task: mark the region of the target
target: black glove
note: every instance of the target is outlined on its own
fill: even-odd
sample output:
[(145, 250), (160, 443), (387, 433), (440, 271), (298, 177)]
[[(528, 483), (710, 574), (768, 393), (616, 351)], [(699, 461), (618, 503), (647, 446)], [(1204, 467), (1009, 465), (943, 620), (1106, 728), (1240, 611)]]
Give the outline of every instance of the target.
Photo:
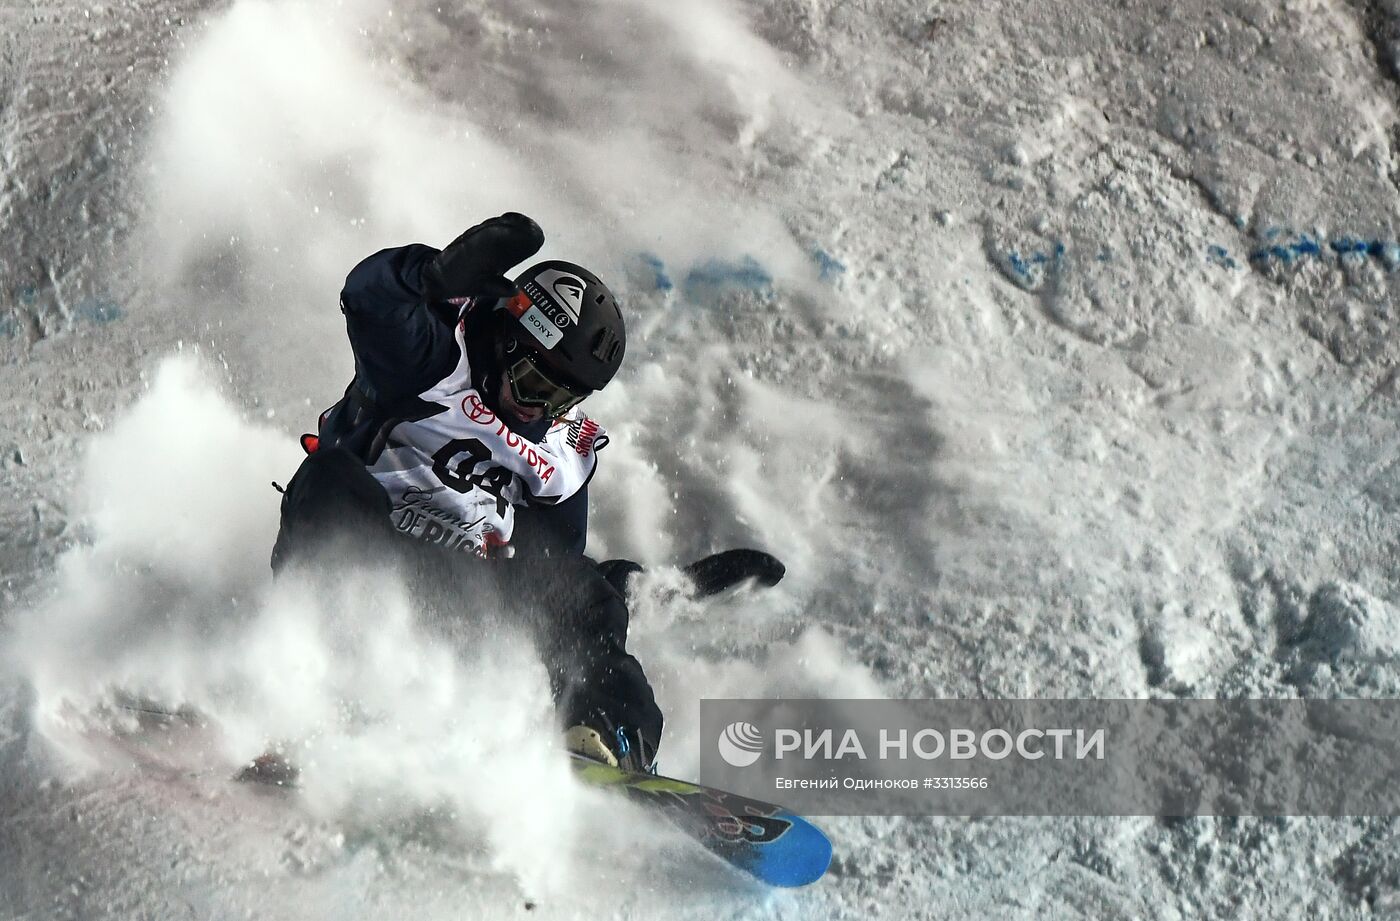
[(544, 241), (543, 232), (535, 222), (523, 214), (509, 212), (485, 221), (467, 230), (440, 252), (422, 271), (422, 285), (425, 298), (432, 302), (454, 297), (508, 297), (517, 292), (516, 286), (505, 277), (505, 272), (539, 251)]
[(751, 549), (731, 549), (703, 558), (685, 567), (684, 571), (696, 585), (696, 597), (705, 597), (717, 594), (750, 578), (756, 579), (759, 584), (769, 587), (776, 585), (785, 575), (785, 566), (775, 557), (762, 551)]
[(633, 561), (622, 559), (614, 559), (598, 563), (597, 568), (603, 576), (624, 598), (628, 598), (627, 582), (631, 575), (644, 571), (644, 567)]
[[(785, 574), (785, 566), (776, 557), (759, 550), (740, 548), (715, 553), (685, 566), (683, 570), (695, 587), (695, 597), (704, 598), (718, 594), (751, 578), (766, 587), (776, 586)], [(640, 564), (624, 559), (614, 559), (595, 564), (600, 573), (624, 598), (628, 599), (627, 582), (631, 575), (644, 571)]]

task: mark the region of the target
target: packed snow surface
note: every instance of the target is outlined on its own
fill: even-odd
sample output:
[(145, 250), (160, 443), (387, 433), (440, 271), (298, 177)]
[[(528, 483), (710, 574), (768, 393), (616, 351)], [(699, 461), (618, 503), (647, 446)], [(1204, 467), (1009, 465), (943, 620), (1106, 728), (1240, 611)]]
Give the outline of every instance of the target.
[[(669, 716), (661, 766), (680, 777), (696, 771), (700, 697), (1400, 697), (1400, 427), (1395, 295), (1400, 264), (1400, 5), (1390, 0), (1029, 0), (985, 3), (816, 0), (459, 2), (58, 0), (5, 7), (0, 92), (0, 525), (0, 643), (0, 918), (770, 917), (1127, 918), (1400, 916), (1400, 832), (1389, 819), (827, 819), (837, 858), (829, 877), (802, 892), (764, 892), (705, 862), (661, 828), (567, 782), (541, 666), (481, 601), (425, 612), (393, 571), (271, 581), (266, 559), (301, 432), (341, 393), (352, 368), (336, 298), (348, 267), (375, 249), (419, 240), (440, 245), (487, 215), (524, 210), (547, 231), (546, 256), (581, 261), (609, 280), (627, 307), (629, 358), (619, 379), (587, 404), (613, 435), (593, 484), (592, 555), (643, 561), (631, 638)], [(790, 565), (780, 588), (687, 599), (676, 565), (740, 544), (768, 548)], [(272, 746), (303, 770), (294, 793), (229, 783), (236, 766)], [(120, 706), (136, 699), (201, 715), (172, 722)]]

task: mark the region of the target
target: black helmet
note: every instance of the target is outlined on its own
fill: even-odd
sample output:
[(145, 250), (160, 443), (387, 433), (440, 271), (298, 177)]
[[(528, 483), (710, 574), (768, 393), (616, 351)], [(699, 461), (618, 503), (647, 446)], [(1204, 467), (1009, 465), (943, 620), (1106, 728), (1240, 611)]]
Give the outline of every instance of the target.
[(561, 384), (588, 392), (601, 389), (614, 377), (621, 364), (625, 349), (625, 327), (615, 296), (594, 274), (573, 263), (554, 260), (534, 264), (515, 279), (520, 293), (503, 304), (516, 323), (506, 322), (506, 332), (540, 358), (547, 370), (556, 373)]

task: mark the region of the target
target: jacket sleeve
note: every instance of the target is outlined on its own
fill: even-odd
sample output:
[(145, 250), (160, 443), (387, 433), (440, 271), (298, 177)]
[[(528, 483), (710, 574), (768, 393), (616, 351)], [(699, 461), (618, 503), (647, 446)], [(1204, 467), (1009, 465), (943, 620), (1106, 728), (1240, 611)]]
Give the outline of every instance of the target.
[(570, 498), (554, 505), (528, 505), (517, 508), (512, 544), (518, 556), (554, 556), (583, 554), (586, 544), (588, 513), (588, 489), (586, 485)]
[(385, 403), (422, 392), (446, 376), (455, 365), (459, 355), (452, 326), (431, 312), (421, 290), (421, 270), (440, 251), (420, 243), (380, 251), (362, 260), (349, 274), (341, 294), (341, 309), (346, 318), (347, 330), (355, 359), (357, 384), (373, 402)]

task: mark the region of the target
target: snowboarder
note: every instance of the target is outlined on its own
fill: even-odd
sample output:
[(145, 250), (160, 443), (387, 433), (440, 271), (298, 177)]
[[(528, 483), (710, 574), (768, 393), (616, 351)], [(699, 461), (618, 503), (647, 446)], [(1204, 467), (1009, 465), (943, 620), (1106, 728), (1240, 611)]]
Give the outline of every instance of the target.
[(349, 273), (340, 299), (355, 360), (355, 376), (341, 400), (321, 416), (318, 433), (302, 437), (308, 456), (285, 489), (273, 567), (321, 560), (320, 554), (378, 560), (389, 554), (410, 572), (409, 583), (469, 616), (474, 597), (483, 606), (502, 599), (530, 627), (548, 668), (570, 749), (631, 770), (651, 767), (664, 724), (642, 667), (625, 649), (628, 614), (622, 592), (602, 574), (625, 575), (632, 563), (600, 568), (583, 555), (587, 518), (587, 485), (608, 435), (577, 406), (614, 377), (625, 353), (625, 329), (618, 302), (602, 281), (581, 266), (553, 260), (533, 265), (511, 282), (504, 274), (542, 248), (543, 232), (528, 216), (509, 212), (472, 227), (442, 250), (416, 244), (383, 250), (363, 260)]
[[(627, 651), (626, 578), (641, 567), (624, 559), (596, 563), (583, 555), (587, 525), (587, 488), (608, 435), (578, 404), (615, 377), (626, 347), (623, 317), (613, 293), (592, 272), (566, 261), (540, 261), (510, 281), (504, 274), (539, 251), (545, 237), (535, 222), (522, 214), (507, 213), (472, 227), (442, 250), (418, 244), (383, 250), (360, 262), (348, 275), (340, 300), (355, 361), (355, 374), (342, 399), (321, 416), (317, 434), (302, 437), (308, 456), (285, 489), (272, 566), (393, 557), (428, 606), (466, 612), (501, 601), (529, 628), (546, 663), (570, 749), (614, 766), (646, 771), (652, 764), (662, 734), (663, 718), (640, 664)], [(781, 562), (757, 550), (735, 549), (709, 556), (686, 567), (699, 595), (713, 594), (748, 578), (775, 585), (784, 572)]]

